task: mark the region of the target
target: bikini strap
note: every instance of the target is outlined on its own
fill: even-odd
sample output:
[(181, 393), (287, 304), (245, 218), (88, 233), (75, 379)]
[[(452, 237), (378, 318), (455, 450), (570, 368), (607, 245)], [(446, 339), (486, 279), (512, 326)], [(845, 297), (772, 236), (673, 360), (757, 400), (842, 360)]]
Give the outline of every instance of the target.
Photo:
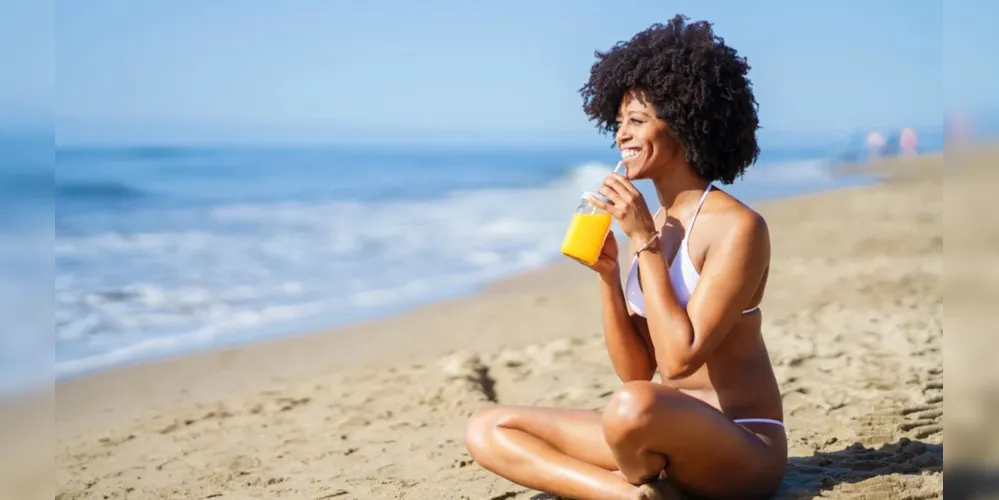
[(709, 183), (701, 197), (689, 222), (684, 235), (681, 245), (681, 250), (687, 246), (689, 237), (692, 232), (695, 221), (705, 201), (707, 196), (713, 187), (713, 183)]
[(689, 223), (687, 231), (689, 235), (689, 233), (692, 229), (697, 216), (705, 201), (707, 196), (713, 187), (713, 183), (709, 183), (706, 189), (702, 195), (697, 206), (696, 207), (694, 212)]

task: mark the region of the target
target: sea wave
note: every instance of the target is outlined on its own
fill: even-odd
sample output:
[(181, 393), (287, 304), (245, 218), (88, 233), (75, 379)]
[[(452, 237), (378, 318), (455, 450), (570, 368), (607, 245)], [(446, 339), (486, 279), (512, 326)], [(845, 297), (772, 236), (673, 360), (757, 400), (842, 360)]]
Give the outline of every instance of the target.
[[(157, 215), (159, 228), (61, 235), (54, 247), (58, 273), (55, 280), (57, 371), (61, 375), (117, 363), (128, 358), (240, 338), (252, 329), (277, 330), (311, 316), (316, 327), (469, 291), (506, 275), (540, 266), (557, 257), (563, 231), (583, 191), (594, 189), (613, 165), (589, 162), (567, 170), (562, 176), (542, 185), (516, 188), (453, 190), (437, 197), (412, 200), (230, 203), (165, 211)], [(120, 192), (118, 186), (97, 187), (96, 191)]]
[(122, 183), (111, 181), (81, 181), (77, 182), (55, 182), (55, 194), (58, 200), (62, 201), (85, 200), (116, 200), (140, 198), (147, 194), (144, 190)]
[[(546, 182), (521, 187), (442, 189), (433, 197), (254, 202), (227, 202), (167, 209), (138, 207), (127, 215), (142, 222), (62, 234), (55, 243), (56, 372), (61, 376), (178, 352), (345, 323), (402, 310), (418, 304), (466, 293), (510, 274), (537, 268), (558, 258), (561, 238), (583, 191), (595, 191), (614, 164), (589, 162), (575, 165)], [(730, 189), (735, 193), (767, 192), (768, 197), (797, 185), (820, 185), (830, 175), (821, 160), (758, 165)], [(650, 182), (639, 182), (652, 210), (659, 208)], [(111, 193), (129, 192), (124, 186), (107, 185), (88, 188)]]

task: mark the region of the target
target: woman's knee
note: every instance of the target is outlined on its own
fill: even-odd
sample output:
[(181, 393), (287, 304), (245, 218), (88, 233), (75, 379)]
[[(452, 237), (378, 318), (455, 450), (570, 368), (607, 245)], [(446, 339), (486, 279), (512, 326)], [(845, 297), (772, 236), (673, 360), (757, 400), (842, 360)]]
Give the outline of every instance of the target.
[(615, 391), (604, 411), (602, 418), (603, 430), (608, 443), (612, 446), (628, 442), (635, 438), (641, 439), (640, 435), (651, 425), (657, 414), (662, 411), (660, 407), (661, 391), (654, 383), (645, 381), (635, 381), (626, 383)]
[(510, 418), (510, 412), (502, 406), (493, 406), (477, 410), (469, 419), (466, 426), (465, 439), (466, 447), (472, 458), (479, 462), (493, 451), (493, 435), (498, 427), (499, 427)]

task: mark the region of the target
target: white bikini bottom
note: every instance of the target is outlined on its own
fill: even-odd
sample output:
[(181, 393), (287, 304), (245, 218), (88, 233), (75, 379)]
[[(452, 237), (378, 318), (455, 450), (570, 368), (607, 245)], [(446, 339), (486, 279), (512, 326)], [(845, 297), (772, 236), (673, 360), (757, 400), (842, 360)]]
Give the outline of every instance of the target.
[(780, 421), (771, 419), (761, 418), (747, 418), (743, 419), (736, 419), (732, 421), (738, 424), (747, 423), (767, 423), (771, 424), (778, 425), (786, 429), (786, 427), (784, 423)]

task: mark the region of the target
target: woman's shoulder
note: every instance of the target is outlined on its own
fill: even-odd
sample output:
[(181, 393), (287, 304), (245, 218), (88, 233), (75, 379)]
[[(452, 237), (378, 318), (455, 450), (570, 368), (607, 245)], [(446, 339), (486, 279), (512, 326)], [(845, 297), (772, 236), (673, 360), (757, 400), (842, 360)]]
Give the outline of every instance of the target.
[(706, 203), (702, 211), (703, 227), (698, 229), (710, 233), (711, 244), (731, 244), (769, 249), (770, 234), (766, 219), (758, 212), (738, 199), (726, 192), (721, 191), (722, 196), (716, 196), (711, 204)]

